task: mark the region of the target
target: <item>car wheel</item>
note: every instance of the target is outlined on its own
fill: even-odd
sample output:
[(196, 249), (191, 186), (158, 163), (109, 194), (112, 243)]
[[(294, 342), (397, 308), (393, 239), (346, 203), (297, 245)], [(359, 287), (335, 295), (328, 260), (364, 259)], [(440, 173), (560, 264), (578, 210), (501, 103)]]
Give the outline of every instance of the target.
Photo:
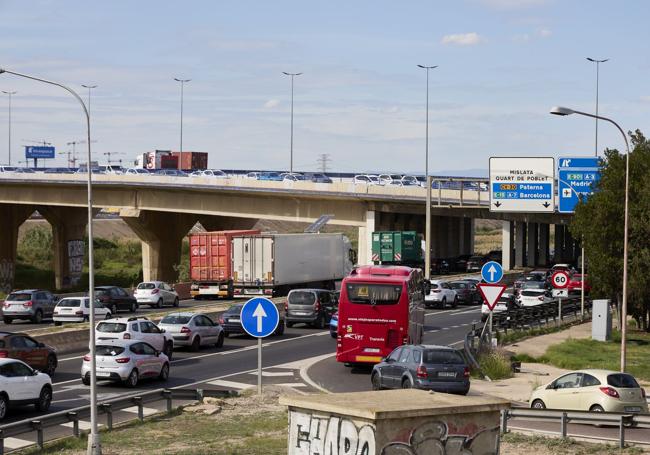
[(116, 304), (113, 304), (110, 308), (111, 314), (113, 315), (117, 315), (117, 308)]
[(224, 342), (224, 334), (222, 333), (220, 333), (218, 337), (218, 339), (215, 345), (215, 347), (220, 348), (223, 346)]
[(55, 321), (54, 324), (56, 326), (61, 326), (62, 324), (63, 323), (59, 321)]
[(88, 373), (82, 377), (82, 383), (87, 386), (90, 385), (90, 374)]
[(408, 389), (412, 388), (412, 384), (410, 379), (409, 378), (405, 378), (402, 383), (402, 389)]
[(284, 332), (285, 328), (285, 324), (284, 321), (281, 320), (278, 325), (275, 332), (274, 331), (274, 335), (278, 336), (282, 336)]
[(169, 376), (169, 364), (167, 363), (165, 363), (161, 369), (161, 371), (159, 375), (159, 379), (162, 381), (167, 381), (167, 380)]
[(45, 385), (41, 390), (37, 403), (35, 405), (36, 409), (41, 412), (45, 412), (49, 410), (51, 404), (52, 398), (52, 390), (49, 385)]
[(604, 412), (604, 410), (602, 406), (598, 405), (594, 405), (588, 410), (591, 412)]
[(320, 315), (316, 323), (316, 328), (321, 329), (321, 330), (325, 328), (325, 317), (322, 315)]
[(8, 317), (4, 317), (3, 320), (4, 323), (7, 324), (11, 324), (13, 320), (11, 319), (13, 318)]
[(541, 400), (539, 399), (537, 399), (533, 401), (531, 405), (531, 408), (536, 409), (546, 409), (545, 403)]
[(35, 314), (32, 319), (32, 322), (38, 324), (40, 324), (41, 323), (43, 318), (43, 314), (41, 310), (37, 310)]
[(105, 315), (104, 319), (106, 320), (111, 318), (112, 316), (110, 312), (106, 312)]
[(138, 383), (139, 377), (137, 369), (133, 369), (128, 377), (125, 382), (128, 387), (132, 388), (136, 387)]
[(179, 307), (179, 301), (178, 297), (176, 297), (173, 304), (174, 307)]
[(441, 309), (443, 309), (444, 310), (446, 306), (446, 298), (442, 298), (444, 299), (442, 300), (440, 305)]
[(51, 354), (50, 354), (47, 359), (47, 365), (44, 372), (50, 376), (51, 377), (53, 376), (57, 366), (57, 360), (55, 356)]
[(292, 322), (286, 322), (286, 327), (291, 328), (293, 327), (294, 323)]
[[(156, 304), (156, 308), (162, 308), (163, 304), (163, 300), (161, 299), (159, 299)], [(136, 311), (132, 309), (132, 312)], [(133, 306), (132, 307), (133, 309)]]
[(336, 339), (337, 338), (337, 334), (336, 332), (332, 332), (331, 330), (330, 334), (332, 338)]
[(5, 418), (7, 411), (9, 403), (8, 399), (6, 395), (2, 394), (1, 396), (0, 394), (0, 420)]
[(131, 303), (130, 308), (130, 312), (135, 313), (138, 307), (137, 307), (136, 303)]
[(191, 351), (195, 352), (199, 351), (200, 347), (200, 336), (197, 335), (193, 340), (191, 346)]
[(173, 343), (172, 341), (168, 341), (167, 343), (166, 341), (165, 347), (163, 352), (168, 358), (170, 360), (172, 359), (173, 351)]
[(371, 378), (372, 390), (373, 390), (377, 391), (382, 389), (381, 385), (381, 381), (378, 373), (374, 373)]
[(226, 331), (223, 332), (224, 336), (224, 337), (228, 338), (230, 335), (230, 333)]
[(458, 299), (459, 298), (455, 297), (452, 305), (452, 308), (456, 308), (458, 304)]
[(83, 318), (83, 322), (89, 322), (89, 316), (84, 316)]

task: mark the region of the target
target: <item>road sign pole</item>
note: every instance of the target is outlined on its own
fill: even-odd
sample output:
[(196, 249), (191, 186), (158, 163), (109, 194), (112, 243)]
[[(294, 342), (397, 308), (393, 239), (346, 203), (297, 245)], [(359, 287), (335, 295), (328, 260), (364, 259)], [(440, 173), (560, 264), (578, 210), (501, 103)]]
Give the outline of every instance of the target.
[(581, 272), (582, 276), (581, 283), (581, 320), (584, 320), (585, 302), (585, 258), (584, 239), (583, 241), (583, 245), (581, 249)]
[(562, 317), (562, 296), (558, 297), (558, 326), (561, 325)]
[(489, 314), (489, 323), (490, 341), (490, 345), (492, 344), (492, 340), (493, 322), (493, 311), (491, 310)]
[(258, 395), (262, 395), (262, 338), (258, 338), (258, 374), (257, 391)]

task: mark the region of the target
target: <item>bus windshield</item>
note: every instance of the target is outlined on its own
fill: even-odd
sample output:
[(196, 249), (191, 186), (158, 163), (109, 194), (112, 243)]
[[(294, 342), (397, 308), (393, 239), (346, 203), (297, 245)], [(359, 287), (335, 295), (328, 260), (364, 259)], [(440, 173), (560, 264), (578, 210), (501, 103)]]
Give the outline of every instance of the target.
[(383, 305), (394, 305), (399, 302), (402, 291), (402, 285), (386, 284), (354, 283), (348, 283), (346, 287), (347, 291), (348, 299), (351, 303), (358, 304)]

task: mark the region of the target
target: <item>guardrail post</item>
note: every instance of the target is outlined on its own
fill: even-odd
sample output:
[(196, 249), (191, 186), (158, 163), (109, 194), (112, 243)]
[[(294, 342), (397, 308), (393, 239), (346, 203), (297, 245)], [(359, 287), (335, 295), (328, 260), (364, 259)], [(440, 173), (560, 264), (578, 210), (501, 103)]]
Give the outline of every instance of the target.
[(101, 405), (100, 403), (100, 407), (106, 414), (106, 425), (109, 431), (112, 431), (113, 424), (113, 420), (112, 405), (109, 403), (102, 403)]
[(163, 390), (162, 392), (162, 396), (164, 397), (166, 401), (166, 405), (167, 413), (171, 413), (172, 411), (172, 392), (169, 390)]
[(143, 408), (142, 397), (134, 397), (133, 400), (136, 404), (138, 408), (138, 419), (142, 422), (144, 419)]
[(464, 183), (462, 180), (460, 183), (460, 206), (463, 206), (464, 190)]
[(507, 433), (508, 415), (508, 410), (506, 409), (501, 411), (501, 433), (503, 434)]
[(442, 190), (441, 181), (437, 181), (438, 187), (438, 206), (441, 206), (441, 198), (442, 200), (441, 194)]
[(78, 416), (77, 412), (72, 411), (67, 413), (67, 415), (68, 419), (72, 420), (73, 424), (73, 434), (75, 437), (79, 437), (79, 423)]
[(34, 420), (36, 421), (31, 421), (31, 424), (34, 429), (37, 433), (37, 444), (41, 450), (42, 448), (43, 450), (44, 442), (43, 433), (42, 422), (39, 420)]
[(619, 419), (619, 448), (623, 449), (625, 446), (625, 417), (627, 416), (621, 415)]
[(564, 439), (568, 438), (567, 437), (567, 425), (568, 421), (566, 412), (562, 412), (561, 419), (561, 437)]
[(4, 455), (4, 431), (2, 430), (0, 430), (0, 455)]
[(203, 389), (196, 389), (196, 397), (197, 401), (202, 402), (203, 402), (204, 398), (204, 396)]

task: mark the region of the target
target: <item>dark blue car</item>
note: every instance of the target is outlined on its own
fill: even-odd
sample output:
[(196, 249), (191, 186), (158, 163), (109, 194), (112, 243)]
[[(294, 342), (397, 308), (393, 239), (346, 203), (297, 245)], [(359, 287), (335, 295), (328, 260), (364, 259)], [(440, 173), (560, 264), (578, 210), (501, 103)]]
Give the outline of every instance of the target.
[(260, 172), (258, 176), (258, 180), (265, 181), (281, 181), (284, 179), (283, 178), (279, 173), (275, 172)]
[(338, 312), (337, 312), (332, 315), (330, 320), (329, 325), (330, 334), (332, 338), (337, 338), (338, 318)]

